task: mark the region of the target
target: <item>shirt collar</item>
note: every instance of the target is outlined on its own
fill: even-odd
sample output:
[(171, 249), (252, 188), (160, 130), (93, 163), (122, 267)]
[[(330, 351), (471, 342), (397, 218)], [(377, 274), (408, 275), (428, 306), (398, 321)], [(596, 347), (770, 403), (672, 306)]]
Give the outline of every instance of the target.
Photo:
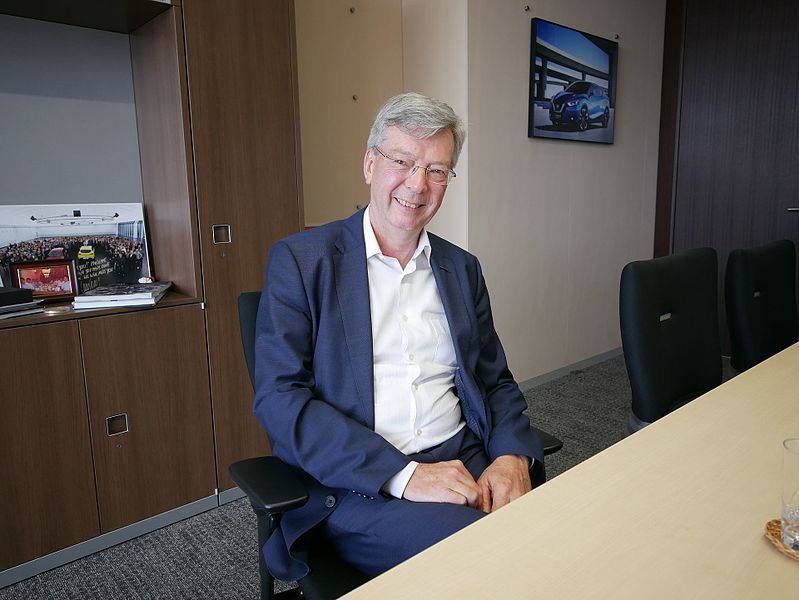
[[(366, 254), (367, 260), (375, 255), (383, 256), (369, 219), (369, 204), (364, 211), (363, 225)], [(423, 251), (429, 261), (431, 250), (429, 239), (426, 229), (423, 229), (420, 235), (418, 243), (411, 260), (415, 260)]]

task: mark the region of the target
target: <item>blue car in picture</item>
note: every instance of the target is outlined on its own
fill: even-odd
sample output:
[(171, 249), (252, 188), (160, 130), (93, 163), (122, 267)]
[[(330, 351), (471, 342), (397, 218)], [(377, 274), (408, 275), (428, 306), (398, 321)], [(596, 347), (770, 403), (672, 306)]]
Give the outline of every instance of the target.
[(601, 86), (585, 81), (575, 81), (552, 98), (549, 111), (550, 120), (554, 126), (561, 126), (570, 125), (581, 131), (587, 130), (590, 123), (599, 123), (603, 127), (607, 127), (610, 119), (610, 103), (605, 91)]

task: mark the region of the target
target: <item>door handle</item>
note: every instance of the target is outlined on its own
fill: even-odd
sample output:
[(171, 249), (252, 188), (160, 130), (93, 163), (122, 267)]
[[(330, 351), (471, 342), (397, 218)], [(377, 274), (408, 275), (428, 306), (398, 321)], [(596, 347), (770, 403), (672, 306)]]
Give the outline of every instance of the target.
[(232, 233), (230, 224), (214, 224), (212, 227), (212, 240), (214, 244), (226, 244), (232, 242)]
[(110, 416), (105, 419), (107, 437), (123, 434), (129, 432), (128, 419), (128, 413), (122, 413), (116, 415)]

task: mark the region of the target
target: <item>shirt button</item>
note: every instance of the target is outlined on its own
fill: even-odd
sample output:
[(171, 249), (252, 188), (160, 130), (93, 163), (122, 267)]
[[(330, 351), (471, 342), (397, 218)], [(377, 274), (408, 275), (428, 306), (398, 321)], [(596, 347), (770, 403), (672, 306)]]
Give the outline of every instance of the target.
[(408, 319), (407, 315), (403, 314), (401, 315), (401, 319), (403, 322), (407, 322), (408, 320)]
[(413, 384), (412, 387), (413, 391), (417, 391), (419, 386), (417, 384)]
[(325, 505), (327, 508), (331, 508), (335, 505), (336, 501), (336, 497), (332, 495), (328, 495), (325, 499)]
[(411, 354), (410, 353), (408, 357), (410, 361), (413, 361), (414, 360), (414, 356), (415, 355)]
[(421, 429), (417, 429), (416, 432), (415, 432), (417, 436), (421, 436), (422, 435), (422, 431)]

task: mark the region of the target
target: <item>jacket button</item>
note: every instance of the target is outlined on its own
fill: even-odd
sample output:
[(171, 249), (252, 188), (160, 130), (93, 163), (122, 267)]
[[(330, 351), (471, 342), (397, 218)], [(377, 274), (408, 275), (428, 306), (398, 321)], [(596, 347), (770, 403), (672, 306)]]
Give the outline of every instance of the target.
[(331, 508), (335, 505), (336, 501), (336, 497), (332, 495), (328, 495), (325, 499), (325, 505), (327, 508)]

